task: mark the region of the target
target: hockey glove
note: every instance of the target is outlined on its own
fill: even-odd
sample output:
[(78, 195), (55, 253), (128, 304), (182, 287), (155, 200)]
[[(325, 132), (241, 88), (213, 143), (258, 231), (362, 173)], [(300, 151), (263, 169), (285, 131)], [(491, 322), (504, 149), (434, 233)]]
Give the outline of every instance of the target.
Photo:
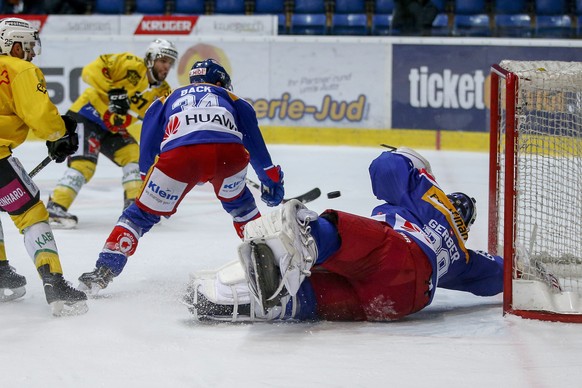
[(282, 201), (284, 196), (284, 184), (283, 179), (284, 175), (282, 170), (281, 170), (280, 166), (273, 166), (265, 170), (266, 177), (260, 178), (261, 184), (261, 200), (271, 207), (279, 205)]
[(130, 103), (128, 97), (127, 91), (123, 88), (116, 88), (112, 89), (108, 92), (109, 102), (108, 110), (113, 113), (121, 115), (126, 115), (130, 107)]
[(76, 134), (77, 123), (74, 119), (67, 115), (63, 115), (62, 118), (65, 124), (66, 130), (66, 135), (55, 141), (46, 141), (49, 156), (57, 163), (61, 163), (65, 161), (67, 157), (77, 151), (79, 143), (77, 132)]

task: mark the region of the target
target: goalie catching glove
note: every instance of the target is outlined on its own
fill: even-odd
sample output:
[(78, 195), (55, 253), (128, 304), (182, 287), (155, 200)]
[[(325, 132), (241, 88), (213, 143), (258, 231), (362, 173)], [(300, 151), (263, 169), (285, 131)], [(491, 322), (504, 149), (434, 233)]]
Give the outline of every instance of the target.
[(271, 207), (279, 205), (282, 201), (284, 197), (284, 184), (283, 180), (284, 174), (279, 165), (273, 166), (264, 170), (264, 175), (259, 177), (261, 184), (261, 200)]
[(61, 116), (65, 124), (66, 130), (65, 135), (56, 141), (47, 141), (46, 144), (49, 156), (57, 163), (62, 163), (70, 155), (76, 152), (79, 144), (78, 140), (78, 136), (76, 132), (77, 123), (72, 117), (65, 115)]
[(310, 222), (315, 221), (318, 217), (316, 213), (306, 208), (303, 204), (296, 200), (290, 200), (280, 209), (248, 223), (244, 230), (244, 241), (239, 247), (238, 251), (241, 262), (245, 270), (250, 291), (252, 295), (265, 312), (279, 303), (281, 299), (288, 295), (295, 296), (305, 277), (311, 275), (310, 270), (317, 258), (318, 252), (316, 243), (311, 234)]

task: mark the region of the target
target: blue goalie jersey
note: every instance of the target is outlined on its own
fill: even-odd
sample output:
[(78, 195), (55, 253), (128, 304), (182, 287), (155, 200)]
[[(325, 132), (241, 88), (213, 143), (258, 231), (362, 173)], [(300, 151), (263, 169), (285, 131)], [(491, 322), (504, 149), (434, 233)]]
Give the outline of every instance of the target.
[(433, 268), (432, 278), (431, 301), (436, 287), (465, 291), (481, 296), (495, 295), (502, 291), (502, 277), (503, 259), (498, 256), (493, 256), (485, 252), (468, 249), (465, 245), (468, 235), (468, 230), (460, 215), (435, 180), (433, 176), (423, 169), (416, 169), (407, 157), (393, 152), (384, 152), (372, 162), (369, 169), (374, 196), (387, 203), (375, 207), (372, 213), (373, 218), (387, 223), (395, 230), (416, 242), (426, 254)]

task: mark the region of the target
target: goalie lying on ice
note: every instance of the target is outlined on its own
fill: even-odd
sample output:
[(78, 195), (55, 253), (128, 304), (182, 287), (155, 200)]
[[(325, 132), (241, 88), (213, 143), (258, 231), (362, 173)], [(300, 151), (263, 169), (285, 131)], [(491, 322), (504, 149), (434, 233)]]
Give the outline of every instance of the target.
[(374, 208), (370, 218), (335, 210), (327, 210), (319, 216), (297, 201), (290, 201), (278, 210), (246, 224), (243, 244), (239, 247), (239, 261), (231, 262), (215, 271), (202, 271), (193, 274), (183, 302), (198, 319), (229, 321), (270, 320), (274, 319), (368, 321), (396, 320), (421, 310), (432, 302), (437, 287), (469, 292), (481, 296), (493, 296), (503, 291), (503, 258), (465, 247), (469, 229), (476, 216), (475, 200), (462, 193), (445, 194), (435, 181), (428, 161), (413, 150), (401, 148), (382, 154), (371, 163), (369, 170), (375, 197), (386, 202)]

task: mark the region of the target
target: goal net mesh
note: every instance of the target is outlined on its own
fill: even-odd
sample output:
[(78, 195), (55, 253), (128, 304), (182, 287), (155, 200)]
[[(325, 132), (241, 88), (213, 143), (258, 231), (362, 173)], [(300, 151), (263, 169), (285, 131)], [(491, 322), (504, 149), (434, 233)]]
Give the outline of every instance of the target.
[[(563, 291), (569, 291), (582, 294), (582, 93), (582, 63), (550, 61), (502, 61), (500, 67), (518, 76), (518, 87), (515, 97), (516, 110), (515, 165), (514, 191), (515, 195), (514, 238), (517, 260), (514, 266), (514, 277), (521, 275), (521, 279), (535, 279), (548, 283), (555, 281), (548, 273), (556, 277)], [(504, 192), (505, 158), (504, 145), (500, 143), (498, 157), (500, 193)], [(503, 144), (506, 122), (505, 101), (501, 101), (500, 140)], [(498, 241), (503, 246), (503, 200), (498, 197), (500, 212)], [(499, 86), (501, 100), (505, 97), (505, 83), (501, 80)]]

